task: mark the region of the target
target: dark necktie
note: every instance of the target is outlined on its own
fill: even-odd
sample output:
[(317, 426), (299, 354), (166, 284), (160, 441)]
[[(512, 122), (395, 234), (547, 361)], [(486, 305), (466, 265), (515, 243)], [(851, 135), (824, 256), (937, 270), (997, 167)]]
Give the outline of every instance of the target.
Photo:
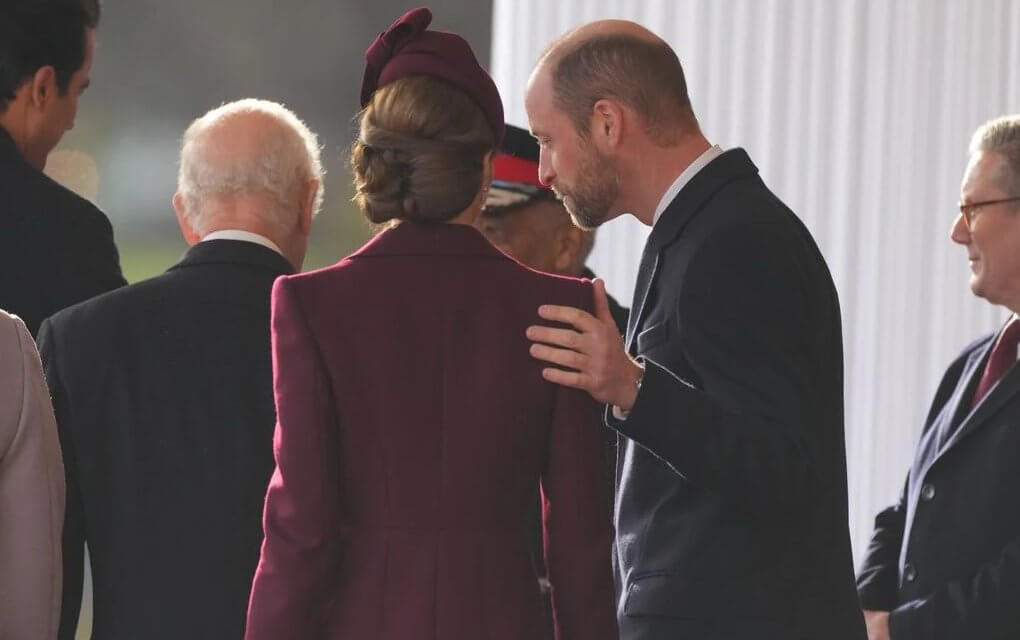
[(1017, 350), (1020, 343), (1020, 318), (1014, 315), (1000, 334), (993, 347), (973, 399), (972, 406), (976, 406), (988, 392), (1009, 370), (1017, 361)]

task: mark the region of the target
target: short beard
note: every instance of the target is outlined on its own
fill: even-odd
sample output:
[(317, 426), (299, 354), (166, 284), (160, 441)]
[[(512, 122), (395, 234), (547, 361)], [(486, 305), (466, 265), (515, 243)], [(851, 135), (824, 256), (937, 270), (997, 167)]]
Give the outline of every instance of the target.
[(583, 142), (582, 147), (582, 157), (579, 167), (577, 184), (561, 196), (574, 225), (585, 230), (592, 230), (605, 223), (610, 216), (610, 209), (618, 199), (620, 191), (620, 174), (617, 162), (609, 157), (602, 154), (589, 142)]

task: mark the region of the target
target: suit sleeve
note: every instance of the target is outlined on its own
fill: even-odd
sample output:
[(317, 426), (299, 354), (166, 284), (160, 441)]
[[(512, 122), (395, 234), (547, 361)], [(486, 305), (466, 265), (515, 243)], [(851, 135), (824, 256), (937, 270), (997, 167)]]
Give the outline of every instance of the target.
[(906, 500), (906, 484), (898, 502), (876, 515), (874, 531), (857, 579), (857, 589), (862, 609), (878, 611), (890, 611), (897, 606), (899, 571), (898, 564), (905, 530)]
[(1020, 635), (1020, 615), (1017, 610), (1017, 604), (1020, 600), (1020, 539), (1015, 539), (1005, 546), (995, 559), (979, 567), (974, 574), (944, 584), (924, 598), (904, 603), (890, 612), (890, 635), (893, 640), (955, 640), (961, 638), (1013, 638)]
[(59, 617), (61, 580), (60, 539), (64, 507), (64, 479), (55, 421), (36, 349), (28, 330), (19, 319), (4, 316), (0, 324), (5, 344), (0, 345), (0, 358), (4, 366), (5, 404), (0, 411), (0, 504), (7, 519), (1, 538), (5, 544), (0, 550), (0, 564), (5, 568), (0, 580), (0, 620), (11, 638), (52, 638), (56, 634)]
[(117, 288), (127, 284), (121, 269), (118, 250), (115, 244), (112, 226), (106, 215), (90, 203), (86, 203), (87, 208), (76, 215), (69, 239), (70, 245), (68, 249), (73, 258), (62, 262), (66, 265), (67, 272), (61, 281), (66, 283), (66, 289), (61, 300), (61, 306), (65, 307)]
[[(857, 579), (857, 588), (862, 610), (891, 611), (898, 605), (899, 562), (906, 522), (906, 505), (909, 477), (904, 485), (898, 502), (876, 515), (874, 532)], [(987, 336), (968, 346), (964, 352), (948, 369), (938, 387), (925, 422), (924, 432), (931, 428), (936, 418), (949, 401), (961, 377), (970, 352), (978, 346), (992, 338)]]
[(339, 522), (337, 415), (326, 371), (309, 330), (291, 283), (284, 277), (275, 282), (272, 299), (272, 345), (277, 422), (274, 440), (274, 452), (277, 465), (268, 488), (264, 516), (264, 542), (251, 593), (246, 638), (250, 640), (321, 637), (324, 631), (326, 608), (341, 557)]
[[(612, 526), (606, 495), (606, 468), (601, 408), (586, 393), (561, 386), (557, 392), (546, 463), (542, 479), (543, 511), (546, 563), (552, 588), (552, 598), (557, 640), (584, 640), (617, 639), (617, 632), (611, 566)], [(589, 298), (582, 306), (590, 310), (593, 303)], [(590, 286), (585, 289), (591, 295)]]
[(741, 227), (707, 237), (691, 260), (666, 327), (670, 335), (663, 345), (643, 353), (645, 375), (634, 406), (624, 422), (607, 415), (609, 424), (662, 459), (689, 482), (718, 493), (760, 515), (774, 517), (777, 512), (793, 510), (839, 485), (844, 443), (832, 416), (842, 398), (831, 392), (834, 368), (842, 372), (841, 353), (830, 353), (834, 359), (826, 361), (825, 345), (839, 344), (840, 335), (818, 339), (819, 332), (832, 323), (829, 301), (816, 299), (819, 276), (813, 258), (773, 231)]
[(84, 570), (84, 551), (86, 536), (81, 493), (77, 478), (77, 470), (73, 436), (72, 415), (68, 408), (68, 399), (59, 371), (56, 329), (51, 321), (45, 320), (40, 329), (38, 343), (47, 382), (51, 395), (63, 457), (66, 494), (62, 542), (63, 550), (63, 590), (58, 638), (62, 640), (74, 640), (78, 625), (83, 592)]

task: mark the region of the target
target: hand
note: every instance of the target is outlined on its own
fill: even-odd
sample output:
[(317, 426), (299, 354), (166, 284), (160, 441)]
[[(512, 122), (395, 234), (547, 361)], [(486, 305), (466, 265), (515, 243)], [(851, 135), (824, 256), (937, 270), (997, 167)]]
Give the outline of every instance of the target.
[(627, 354), (621, 337), (610, 312), (604, 281), (597, 278), (594, 282), (595, 316), (574, 307), (544, 305), (539, 308), (539, 316), (545, 319), (571, 325), (573, 330), (533, 325), (528, 328), (526, 335), (533, 343), (530, 350), (532, 357), (575, 370), (569, 371), (551, 367), (542, 370), (545, 379), (558, 384), (585, 390), (597, 401), (617, 406), (624, 411), (631, 411), (637, 395), (637, 382), (644, 369)]
[(868, 637), (868, 640), (890, 640), (889, 623), (889, 612), (881, 611), (863, 610)]

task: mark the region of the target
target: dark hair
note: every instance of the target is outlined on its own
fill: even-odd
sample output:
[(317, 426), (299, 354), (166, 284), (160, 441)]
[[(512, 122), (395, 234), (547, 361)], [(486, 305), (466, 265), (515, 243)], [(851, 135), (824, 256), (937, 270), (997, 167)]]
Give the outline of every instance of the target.
[(635, 110), (644, 121), (646, 132), (652, 140), (662, 144), (674, 144), (677, 133), (686, 129), (697, 129), (697, 122), (692, 110), (682, 66), (674, 51), (666, 43), (625, 35), (613, 35), (588, 38), (556, 58), (552, 70), (555, 103), (571, 120), (581, 137), (588, 138), (593, 107), (598, 100), (609, 98), (615, 99)]
[(356, 192), (354, 199), (366, 217), (374, 223), (403, 219), (425, 222), (445, 222), (466, 209), (479, 192), (483, 178), (483, 159), (495, 147), (495, 135), (483, 112), (463, 91), (444, 81), (428, 75), (410, 75), (397, 80), (375, 91), (370, 102), (360, 114), (360, 136), (353, 146), (351, 157)]
[(0, 4), (0, 113), (5, 111), (10, 100), (14, 99), (17, 91), (38, 69), (47, 66), (55, 67), (58, 90), (66, 94), (72, 75), (84, 65), (86, 46), (86, 30), (98, 27), (100, 12), (99, 0), (3, 0)]

